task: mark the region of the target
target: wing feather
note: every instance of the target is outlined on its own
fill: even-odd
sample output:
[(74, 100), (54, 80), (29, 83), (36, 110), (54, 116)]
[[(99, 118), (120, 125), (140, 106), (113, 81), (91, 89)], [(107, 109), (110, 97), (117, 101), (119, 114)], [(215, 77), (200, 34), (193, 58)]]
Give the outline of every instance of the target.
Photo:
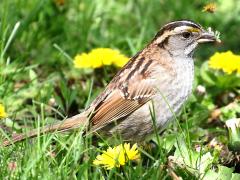
[(133, 78), (133, 82), (128, 84), (127, 88), (128, 94), (128, 96), (125, 96), (123, 91), (121, 87), (114, 89), (96, 109), (91, 118), (93, 131), (94, 130), (99, 129), (107, 124), (118, 120), (131, 114), (138, 109), (143, 105), (150, 100), (155, 93), (155, 89), (153, 85), (154, 81), (150, 79), (143, 79), (137, 83)]
[[(136, 56), (131, 59), (124, 67), (113, 79), (102, 94), (90, 105), (94, 110), (94, 111), (90, 118), (91, 123), (93, 131), (100, 129), (108, 124), (121, 119), (130, 115), (150, 100), (155, 95), (157, 91), (155, 86), (158, 76), (157, 69), (159, 69), (159, 65), (158, 61), (154, 61), (150, 59), (146, 59), (142, 56)], [(147, 63), (143, 63), (144, 60)]]

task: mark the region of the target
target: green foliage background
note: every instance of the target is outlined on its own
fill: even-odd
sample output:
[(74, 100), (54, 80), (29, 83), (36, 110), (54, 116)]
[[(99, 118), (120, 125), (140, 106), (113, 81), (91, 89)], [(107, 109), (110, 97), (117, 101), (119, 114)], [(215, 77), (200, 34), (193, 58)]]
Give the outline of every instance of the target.
[[(164, 144), (159, 145), (157, 152), (151, 152), (147, 155), (145, 154), (141, 164), (136, 166), (129, 165), (121, 170), (105, 171), (92, 166), (92, 161), (99, 151), (106, 148), (106, 144), (95, 147), (91, 146), (88, 139), (81, 139), (81, 133), (66, 135), (55, 134), (42, 138), (38, 137), (36, 142), (18, 144), (8, 148), (0, 148), (0, 177), (6, 177), (10, 179), (31, 178), (42, 178), (49, 179), (56, 176), (60, 179), (69, 178), (79, 179), (84, 178), (99, 179), (100, 177), (120, 179), (126, 179), (170, 178), (167, 157), (176, 155), (177, 147), (174, 140), (181, 133), (190, 155), (197, 156), (194, 149), (196, 144), (203, 146), (203, 152), (210, 152), (215, 161), (209, 162), (209, 169), (214, 171), (220, 169), (218, 173), (224, 172), (229, 175), (233, 172), (240, 172), (239, 167), (235, 162), (236, 157), (235, 153), (230, 159), (231, 163), (223, 163), (220, 158), (220, 152), (207, 146), (211, 139), (216, 138), (227, 147), (227, 133), (223, 123), (227, 118), (239, 117), (239, 109), (233, 110), (224, 109), (224, 113), (216, 124), (208, 122), (213, 109), (223, 108), (234, 100), (228, 97), (228, 93), (233, 93), (235, 98), (239, 96), (239, 90), (235, 86), (222, 89), (215, 85), (208, 85), (206, 80), (210, 75), (205, 72), (210, 70), (202, 66), (203, 62), (207, 60), (214, 52), (230, 50), (239, 54), (240, 20), (240, 0), (219, 0), (215, 1), (187, 0), (87, 0), (0, 0), (0, 103), (4, 104), (9, 115), (8, 119), (0, 123), (2, 138), (14, 132), (24, 132), (29, 129), (51, 123), (64, 118), (78, 113), (86, 107), (92, 99), (96, 97), (117, 71), (113, 66), (95, 70), (76, 70), (73, 66), (72, 59), (76, 54), (89, 51), (94, 48), (101, 47), (107, 47), (119, 49), (123, 53), (130, 57), (140, 50), (151, 40), (163, 24), (174, 20), (189, 19), (199, 23), (204, 27), (212, 27), (220, 32), (223, 43), (217, 46), (209, 45), (199, 48), (196, 54), (196, 84), (202, 84), (207, 87), (207, 94), (203, 98), (195, 93), (179, 118), (180, 125), (175, 124), (160, 137), (161, 141), (169, 145), (169, 149), (164, 148)], [(176, 174), (184, 178), (200, 178), (199, 173), (181, 169), (174, 170)], [(202, 12), (203, 7), (210, 2), (216, 3), (217, 8), (214, 13)], [(6, 45), (17, 21), (21, 24), (8, 47)], [(10, 162), (17, 162), (17, 167), (15, 171), (9, 170), (8, 166)], [(54, 157), (48, 156), (49, 152), (55, 152)], [(49, 142), (55, 141), (54, 146)], [(51, 105), (52, 99), (56, 101)]]

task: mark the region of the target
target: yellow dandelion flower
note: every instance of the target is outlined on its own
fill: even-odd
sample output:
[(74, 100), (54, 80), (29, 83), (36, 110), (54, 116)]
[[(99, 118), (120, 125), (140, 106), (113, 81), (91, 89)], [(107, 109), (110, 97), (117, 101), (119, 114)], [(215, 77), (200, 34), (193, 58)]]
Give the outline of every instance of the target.
[(233, 54), (231, 51), (227, 51), (227, 52), (220, 53), (218, 52), (213, 55), (210, 59), (208, 63), (209, 63), (209, 67), (213, 69), (223, 70), (225, 73), (230, 74), (236, 71), (238, 73), (240, 73), (240, 55)]
[(65, 0), (54, 0), (55, 4), (59, 6), (63, 6), (65, 4)]
[(101, 67), (102, 65), (101, 61), (97, 60), (94, 61), (87, 53), (83, 53), (79, 55), (77, 55), (75, 56), (74, 61), (74, 66), (77, 68), (86, 68)]
[(131, 149), (129, 143), (125, 143), (123, 146), (122, 144), (112, 148), (110, 147), (100, 155), (99, 154), (93, 162), (94, 165), (101, 165), (107, 169), (111, 169), (115, 167), (119, 167), (125, 165), (128, 161), (132, 160), (136, 160), (140, 158), (140, 156), (139, 152), (137, 148), (137, 144), (134, 144)]
[(204, 6), (202, 11), (205, 12), (214, 13), (216, 11), (217, 7), (216, 3), (209, 3)]
[(109, 48), (98, 48), (94, 49), (88, 53), (84, 53), (77, 55), (74, 59), (74, 66), (77, 68), (99, 68), (103, 66), (104, 65), (115, 65), (119, 67), (121, 67), (125, 64), (126, 64), (129, 59), (124, 55), (119, 52), (121, 51), (111, 49)]
[(113, 63), (114, 65), (118, 67), (123, 67), (128, 61), (130, 59), (125, 56), (121, 54), (119, 54)]
[(0, 106), (0, 118), (4, 118), (7, 117), (7, 112), (6, 114), (5, 109), (3, 105), (1, 103)]

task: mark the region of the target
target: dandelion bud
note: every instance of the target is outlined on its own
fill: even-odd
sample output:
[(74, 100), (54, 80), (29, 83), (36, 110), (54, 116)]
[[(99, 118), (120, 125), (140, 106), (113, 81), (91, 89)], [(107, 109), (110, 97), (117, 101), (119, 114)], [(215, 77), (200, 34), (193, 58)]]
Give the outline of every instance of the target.
[(203, 96), (206, 92), (206, 88), (202, 85), (198, 85), (196, 89), (196, 91), (199, 96)]
[(240, 118), (232, 118), (234, 119), (230, 119), (226, 121), (226, 125), (228, 129), (229, 141), (229, 149), (236, 151), (240, 151)]

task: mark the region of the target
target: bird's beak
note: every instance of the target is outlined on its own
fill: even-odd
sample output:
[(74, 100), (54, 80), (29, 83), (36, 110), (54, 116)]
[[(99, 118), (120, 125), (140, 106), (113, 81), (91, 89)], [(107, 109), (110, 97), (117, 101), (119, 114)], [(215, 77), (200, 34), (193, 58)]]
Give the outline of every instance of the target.
[(198, 43), (214, 42), (216, 42), (220, 43), (221, 41), (216, 35), (216, 34), (211, 31), (203, 31), (203, 32), (199, 38), (197, 40)]

